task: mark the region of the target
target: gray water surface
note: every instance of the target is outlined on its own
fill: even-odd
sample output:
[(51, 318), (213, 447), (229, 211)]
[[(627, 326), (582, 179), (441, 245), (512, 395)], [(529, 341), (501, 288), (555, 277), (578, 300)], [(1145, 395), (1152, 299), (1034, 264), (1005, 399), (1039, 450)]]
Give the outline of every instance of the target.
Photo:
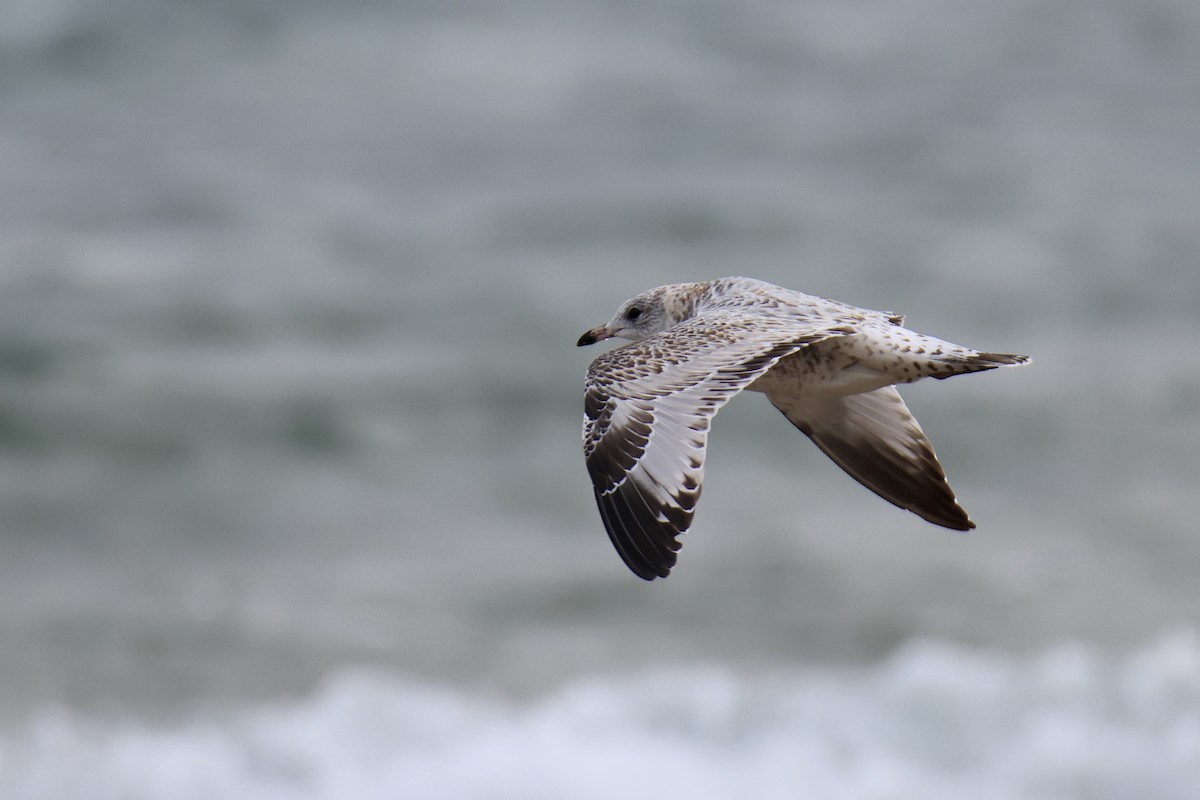
[[(1198, 621), (1200, 549), (1196, 512), (1200, 415), (1200, 13), (1193, 2), (741, 2), (517, 0), (495, 3), (57, 1), (11, 3), (0, 14), (0, 715), (11, 726), (42, 707), (153, 717), (296, 695), (345, 665), (362, 664), (488, 691), (539, 693), (580, 676), (692, 661), (751, 669), (873, 662), (918, 637), (1018, 653), (1071, 640), (1120, 651)], [(704, 500), (671, 579), (643, 585), (618, 562), (595, 511), (579, 448), (582, 373), (595, 353), (573, 343), (629, 296), (657, 284), (741, 273), (860, 305), (906, 313), (912, 328), (985, 349), (1033, 354), (1034, 365), (905, 389), (978, 530), (954, 535), (889, 506), (848, 479), (758, 396), (739, 398), (715, 421)]]

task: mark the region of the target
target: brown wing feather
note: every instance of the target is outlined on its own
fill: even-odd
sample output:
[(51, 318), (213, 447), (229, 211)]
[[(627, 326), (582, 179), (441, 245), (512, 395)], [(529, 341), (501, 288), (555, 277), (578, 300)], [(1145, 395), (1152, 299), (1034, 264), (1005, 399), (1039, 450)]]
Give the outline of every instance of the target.
[(783, 357), (811, 343), (845, 333), (841, 330), (817, 329), (789, 320), (767, 321), (728, 312), (695, 317), (657, 335), (600, 355), (589, 368), (585, 391), (584, 451), (599, 510), (612, 543), (631, 570), (645, 580), (666, 576), (675, 563), (680, 544), (677, 537), (690, 527), (701, 489), (707, 435), (712, 418), (722, 406)]
[(957, 530), (967, 530), (976, 527), (958, 503), (929, 441), (893, 385), (872, 391), (841, 397), (814, 397), (768, 394), (769, 399), (797, 427), (806, 434), (839, 466), (864, 486), (895, 505), (908, 510), (935, 524)]

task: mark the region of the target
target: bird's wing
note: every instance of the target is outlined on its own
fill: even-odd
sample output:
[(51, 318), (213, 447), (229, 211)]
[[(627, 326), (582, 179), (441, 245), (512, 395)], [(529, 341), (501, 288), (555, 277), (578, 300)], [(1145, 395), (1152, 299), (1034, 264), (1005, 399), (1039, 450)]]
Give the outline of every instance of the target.
[(957, 530), (966, 530), (976, 527), (957, 502), (931, 444), (894, 386), (887, 386), (873, 391), (840, 397), (768, 394), (768, 398), (798, 428), (806, 434), (839, 466), (863, 485), (895, 505), (908, 510), (935, 524)]
[(602, 354), (590, 365), (586, 380), (583, 440), (586, 461), (602, 519), (612, 542), (629, 568), (643, 580), (666, 576), (676, 561), (677, 536), (688, 529), (700, 494), (707, 436), (711, 419), (722, 406), (782, 358), (811, 343), (853, 332), (845, 325), (826, 328), (795, 320), (725, 310), (698, 315), (664, 332)]

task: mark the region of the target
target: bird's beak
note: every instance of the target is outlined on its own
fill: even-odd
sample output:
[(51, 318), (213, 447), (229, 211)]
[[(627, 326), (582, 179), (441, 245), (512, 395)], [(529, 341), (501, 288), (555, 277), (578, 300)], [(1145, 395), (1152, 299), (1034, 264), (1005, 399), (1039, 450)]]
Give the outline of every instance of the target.
[(577, 346), (584, 346), (594, 344), (605, 339), (612, 338), (613, 334), (609, 332), (607, 326), (602, 325), (585, 332), (578, 340)]

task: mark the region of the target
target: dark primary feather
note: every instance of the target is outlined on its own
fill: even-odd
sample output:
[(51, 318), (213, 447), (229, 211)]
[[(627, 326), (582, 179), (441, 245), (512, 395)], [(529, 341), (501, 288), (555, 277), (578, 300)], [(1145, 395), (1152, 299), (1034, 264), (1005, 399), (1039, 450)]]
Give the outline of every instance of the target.
[(772, 403), (840, 467), (864, 486), (895, 505), (913, 512), (932, 523), (955, 530), (967, 530), (976, 527), (958, 503), (929, 441), (893, 385), (869, 392), (841, 397), (816, 397), (768, 395)]
[(723, 312), (684, 322), (664, 332), (598, 356), (589, 369), (585, 397), (584, 451), (600, 513), (613, 544), (631, 571), (647, 580), (668, 575), (680, 546), (677, 536), (689, 528), (700, 495), (706, 443), (711, 419), (724, 404), (783, 357), (810, 343), (843, 333), (816, 329), (786, 319), (765, 325), (761, 319), (749, 321), (739, 314)]

